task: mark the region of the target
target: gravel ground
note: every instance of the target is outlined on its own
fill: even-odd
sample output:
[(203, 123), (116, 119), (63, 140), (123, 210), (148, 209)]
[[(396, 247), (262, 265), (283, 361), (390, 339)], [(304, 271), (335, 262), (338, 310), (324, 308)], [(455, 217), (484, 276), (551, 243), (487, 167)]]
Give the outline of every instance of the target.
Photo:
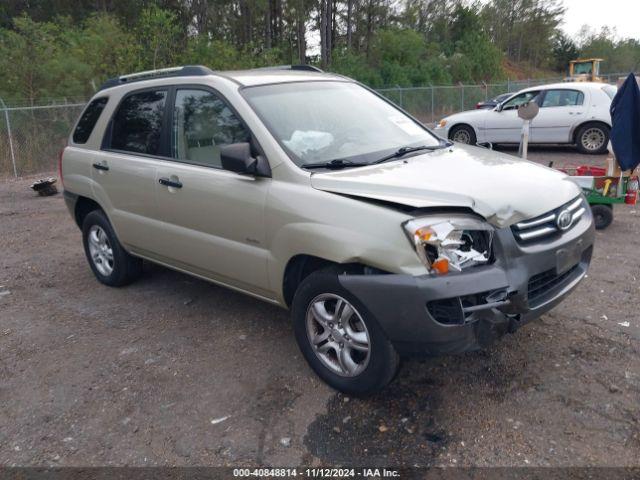
[[(489, 350), (460, 356), (406, 360), (398, 377), (385, 391), (365, 401), (337, 394), (316, 379), (297, 350), (286, 311), (205, 282), (157, 266), (146, 265), (143, 278), (127, 288), (113, 289), (100, 285), (92, 275), (82, 252), (80, 233), (67, 214), (61, 195), (41, 199), (28, 189), (30, 178), (0, 182), (0, 465), (77, 466), (126, 465), (347, 465), (376, 466), (448, 465), (491, 466), (640, 466), (640, 324), (637, 301), (640, 291), (638, 243), (640, 216), (633, 207), (616, 207), (613, 226), (599, 233), (590, 275), (566, 301), (539, 320), (506, 337)], [(545, 164), (552, 158), (557, 165), (602, 164), (602, 157), (583, 157), (567, 149), (532, 149), (530, 158)]]

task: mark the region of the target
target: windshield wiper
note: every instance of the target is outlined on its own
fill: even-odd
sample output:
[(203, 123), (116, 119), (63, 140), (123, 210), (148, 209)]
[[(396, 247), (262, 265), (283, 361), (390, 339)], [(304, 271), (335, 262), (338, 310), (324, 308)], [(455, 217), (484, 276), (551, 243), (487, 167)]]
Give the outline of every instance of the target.
[(315, 169), (323, 168), (330, 169), (337, 169), (359, 167), (381, 163), (398, 158), (410, 153), (424, 150), (431, 151), (447, 148), (453, 145), (453, 142), (444, 139), (440, 139), (440, 144), (433, 146), (422, 145), (420, 146), (409, 146), (401, 147), (393, 153), (372, 162), (354, 162), (344, 159), (336, 159), (324, 162), (302, 164), (302, 168)]
[(368, 163), (362, 163), (352, 162), (348, 160), (340, 159), (336, 159), (324, 162), (302, 164), (303, 168), (315, 169), (319, 168), (336, 169), (355, 167), (359, 167), (368, 165)]
[(373, 164), (377, 164), (385, 162), (391, 160), (399, 158), (407, 154), (414, 152), (426, 150), (427, 151), (432, 151), (437, 150), (451, 146), (454, 143), (444, 140), (443, 140), (436, 146), (426, 146), (426, 145), (411, 147), (408, 146), (402, 147), (395, 151), (395, 152), (370, 163)]

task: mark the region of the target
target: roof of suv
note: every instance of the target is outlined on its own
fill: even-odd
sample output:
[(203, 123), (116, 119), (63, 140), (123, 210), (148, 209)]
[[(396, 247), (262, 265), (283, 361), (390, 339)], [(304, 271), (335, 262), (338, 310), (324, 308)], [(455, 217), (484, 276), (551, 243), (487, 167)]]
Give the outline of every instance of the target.
[(101, 86), (100, 90), (142, 82), (171, 78), (208, 76), (217, 76), (226, 78), (242, 86), (252, 86), (279, 83), (321, 80), (347, 80), (343, 76), (325, 73), (316, 67), (305, 65), (293, 66), (282, 66), (233, 71), (215, 71), (203, 66), (183, 66), (135, 73), (109, 79)]
[(322, 80), (345, 80), (345, 77), (338, 75), (326, 73), (319, 71), (302, 71), (290, 70), (268, 69), (258, 69), (234, 71), (214, 72), (214, 75), (219, 75), (230, 79), (243, 86), (252, 86), (277, 83)]

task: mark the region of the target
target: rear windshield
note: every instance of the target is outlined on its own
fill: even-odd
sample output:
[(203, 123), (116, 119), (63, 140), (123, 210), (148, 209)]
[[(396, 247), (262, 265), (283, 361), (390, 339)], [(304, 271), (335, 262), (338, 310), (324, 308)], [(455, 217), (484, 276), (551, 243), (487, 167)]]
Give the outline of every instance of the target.
[(100, 115), (108, 101), (108, 97), (102, 97), (91, 101), (82, 114), (73, 134), (73, 143), (82, 144), (86, 143), (90, 136)]
[(609, 85), (607, 85), (602, 87), (602, 90), (608, 95), (610, 99), (613, 99), (615, 96), (617, 92), (617, 87)]

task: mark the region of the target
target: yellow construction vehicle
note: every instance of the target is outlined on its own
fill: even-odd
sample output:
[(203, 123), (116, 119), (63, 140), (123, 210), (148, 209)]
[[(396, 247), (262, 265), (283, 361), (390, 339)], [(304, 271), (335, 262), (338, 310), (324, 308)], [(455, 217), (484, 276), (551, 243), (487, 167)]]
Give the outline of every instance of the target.
[(600, 58), (590, 58), (586, 59), (580, 59), (569, 61), (569, 77), (565, 78), (565, 81), (572, 82), (601, 82), (604, 80), (599, 76), (600, 70), (600, 62), (605, 61)]

